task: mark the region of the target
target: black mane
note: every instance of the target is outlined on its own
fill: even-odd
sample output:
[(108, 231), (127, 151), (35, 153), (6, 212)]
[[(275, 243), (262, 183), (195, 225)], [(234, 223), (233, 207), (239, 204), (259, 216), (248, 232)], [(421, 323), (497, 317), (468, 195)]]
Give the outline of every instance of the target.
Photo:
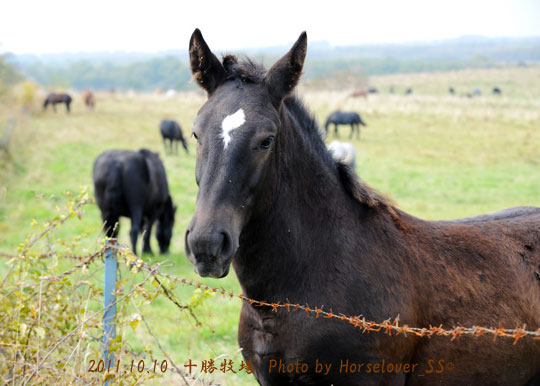
[[(298, 96), (293, 94), (284, 99), (283, 103), (290, 119), (294, 122), (294, 126), (302, 130), (303, 136), (310, 148), (310, 152), (314, 152), (321, 158), (323, 163), (338, 176), (346, 192), (360, 203), (370, 208), (374, 208), (387, 209), (395, 219), (397, 215), (391, 201), (370, 187), (365, 183), (346, 165), (335, 161), (328, 151), (322, 139), (318, 124), (315, 117), (308, 109), (303, 102)], [(223, 66), (228, 76), (227, 80), (234, 80), (256, 84), (263, 83), (267, 69), (263, 65), (248, 58), (239, 61), (236, 55), (225, 55), (222, 60)]]
[(315, 118), (309, 111), (300, 98), (296, 95), (292, 95), (287, 98), (283, 102), (286, 107), (290, 117), (295, 123), (296, 128), (300, 128), (306, 141), (309, 145), (312, 151), (318, 154), (324, 164), (338, 176), (346, 192), (360, 203), (370, 208), (377, 208), (389, 210), (393, 217), (398, 217), (390, 200), (373, 189), (360, 179), (348, 165), (335, 161), (326, 147), (321, 137), (318, 124)]

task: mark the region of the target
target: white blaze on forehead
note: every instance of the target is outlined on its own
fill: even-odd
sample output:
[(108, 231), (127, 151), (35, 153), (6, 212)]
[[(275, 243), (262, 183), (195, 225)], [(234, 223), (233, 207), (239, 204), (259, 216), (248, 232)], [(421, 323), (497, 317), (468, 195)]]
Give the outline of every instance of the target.
[(243, 109), (240, 109), (233, 114), (229, 115), (223, 119), (222, 124), (222, 133), (221, 135), (224, 141), (224, 148), (226, 148), (231, 139), (230, 132), (240, 127), (245, 121), (245, 115)]

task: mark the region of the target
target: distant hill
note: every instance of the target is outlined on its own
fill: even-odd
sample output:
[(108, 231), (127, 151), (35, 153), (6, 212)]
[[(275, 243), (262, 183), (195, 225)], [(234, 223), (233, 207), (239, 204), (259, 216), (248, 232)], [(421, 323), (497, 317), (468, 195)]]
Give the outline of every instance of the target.
[[(354, 74), (364, 76), (379, 74), (455, 70), (465, 68), (479, 68), (540, 62), (540, 37), (514, 38), (489, 38), (477, 36), (466, 36), (455, 39), (422, 43), (346, 46), (334, 47), (325, 42), (310, 42), (306, 67), (306, 80), (314, 80), (325, 77), (347, 74)], [(152, 90), (159, 87), (163, 88), (188, 89), (195, 86), (188, 84), (190, 78), (187, 50), (173, 50), (154, 53), (121, 52), (73, 53), (38, 55), (11, 55), (8, 61), (27, 77), (35, 80), (44, 85), (74, 87), (78, 89), (89, 87), (99, 89), (117, 88), (122, 89)], [(284, 45), (243, 50), (239, 53), (254, 57), (268, 65), (290, 47)]]

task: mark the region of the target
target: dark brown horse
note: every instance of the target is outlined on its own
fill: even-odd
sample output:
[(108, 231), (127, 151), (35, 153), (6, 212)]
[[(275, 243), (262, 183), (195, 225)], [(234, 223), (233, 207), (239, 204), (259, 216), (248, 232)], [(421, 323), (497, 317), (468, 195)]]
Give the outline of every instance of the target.
[[(199, 186), (195, 212), (185, 235), (186, 254), (201, 277), (226, 277), (232, 262), (245, 296), (269, 302), (286, 302), (323, 306), (325, 310), (381, 321), (399, 314), (402, 322), (410, 326), (524, 326), (534, 329), (540, 327), (540, 208), (521, 207), (479, 217), (450, 221), (425, 221), (402, 212), (358, 179), (348, 167), (334, 161), (325, 147), (313, 117), (292, 93), (301, 76), (308, 40), (304, 32), (290, 50), (267, 71), (250, 61), (239, 61), (233, 56), (226, 56), (221, 63), (209, 49), (198, 29), (193, 32), (189, 48), (193, 76), (209, 95), (194, 121), (193, 132), (197, 142), (196, 180)], [(511, 340), (463, 336), (452, 342), (446, 337), (423, 338), (366, 333), (339, 320), (310, 317), (303, 313), (255, 306), (244, 301), (239, 326), (239, 341), (245, 359), (252, 361), (257, 380), (264, 385), (524, 385), (540, 371), (540, 342), (524, 339), (513, 345)], [(384, 363), (396, 365), (393, 371), (380, 371)]]
[(70, 111), (70, 105), (72, 101), (72, 97), (69, 94), (65, 93), (50, 93), (45, 100), (43, 105), (44, 111), (50, 103), (52, 106), (54, 111), (56, 112), (56, 104), (60, 103), (64, 103), (66, 106), (66, 110), (68, 114)]

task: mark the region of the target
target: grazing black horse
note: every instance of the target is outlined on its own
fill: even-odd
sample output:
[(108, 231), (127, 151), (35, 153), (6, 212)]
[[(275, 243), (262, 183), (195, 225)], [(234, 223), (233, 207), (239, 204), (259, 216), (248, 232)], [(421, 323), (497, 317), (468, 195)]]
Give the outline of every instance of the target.
[[(540, 328), (540, 283), (537, 272), (540, 261), (540, 208), (514, 208), (495, 215), (451, 221), (424, 221), (399, 210), (355, 176), (348, 167), (333, 160), (320, 136), (314, 119), (293, 92), (299, 80), (307, 49), (307, 38), (304, 32), (288, 53), (267, 70), (251, 61), (239, 61), (233, 56), (225, 56), (222, 62), (212, 53), (197, 28), (190, 39), (190, 64), (195, 80), (208, 92), (208, 101), (200, 108), (192, 129), (198, 143), (195, 175), (199, 188), (194, 215), (185, 233), (186, 254), (200, 276), (219, 278), (227, 275), (232, 263), (245, 296), (262, 301), (322, 306), (335, 314), (362, 315), (369, 320), (381, 321), (399, 314), (401, 323), (411, 326), (524, 326), (533, 329)], [(252, 362), (255, 377), (261, 385), (523, 385), (540, 370), (540, 342), (525, 338), (516, 343), (504, 338), (460, 336), (456, 341), (438, 335), (427, 338), (368, 333), (339, 320), (257, 305), (246, 301), (242, 306), (238, 336), (244, 358)], [(441, 360), (454, 366), (436, 372)], [(380, 371), (384, 363), (394, 365), (394, 371)]]
[(180, 125), (174, 120), (162, 120), (160, 123), (160, 131), (163, 139), (163, 143), (166, 151), (167, 149), (166, 140), (168, 139), (170, 142), (170, 151), (173, 152), (173, 141), (175, 145), (175, 151), (177, 155), (178, 151), (178, 141), (180, 141), (187, 154), (188, 150), (187, 142), (184, 138)]
[(405, 95), (411, 95), (413, 93), (413, 89), (411, 88), (407, 88), (405, 92)]
[(331, 113), (328, 117), (325, 123), (325, 135), (328, 135), (329, 126), (332, 124), (334, 125), (334, 134), (337, 138), (338, 134), (338, 125), (342, 124), (345, 125), (351, 125), (351, 132), (349, 138), (352, 138), (355, 130), (357, 134), (357, 138), (361, 137), (360, 136), (360, 125), (366, 126), (358, 113), (354, 112), (343, 112), (338, 110)]
[(150, 239), (153, 223), (158, 220), (156, 234), (161, 253), (168, 253), (173, 228), (176, 209), (170, 196), (164, 167), (158, 155), (146, 149), (140, 149), (139, 151), (121, 150), (112, 150), (106, 151), (99, 156), (94, 163), (93, 174), (96, 201), (101, 211), (107, 237), (118, 237), (118, 221), (121, 216), (131, 218), (131, 226), (130, 235), (133, 251), (136, 255), (136, 246), (139, 233), (144, 229), (143, 242), (143, 252), (152, 253), (150, 246)]
[(449, 90), (449, 94), (454, 95), (455, 93), (455, 89), (452, 87), (450, 87)]
[(65, 103), (67, 112), (68, 114), (70, 111), (70, 105), (72, 101), (72, 97), (69, 94), (65, 93), (50, 93), (45, 100), (43, 105), (43, 109), (46, 110), (47, 106), (51, 104), (54, 111), (56, 112), (56, 104), (61, 103)]
[(494, 87), (492, 91), (493, 94), (496, 95), (501, 95), (502, 93), (501, 89), (498, 87)]

